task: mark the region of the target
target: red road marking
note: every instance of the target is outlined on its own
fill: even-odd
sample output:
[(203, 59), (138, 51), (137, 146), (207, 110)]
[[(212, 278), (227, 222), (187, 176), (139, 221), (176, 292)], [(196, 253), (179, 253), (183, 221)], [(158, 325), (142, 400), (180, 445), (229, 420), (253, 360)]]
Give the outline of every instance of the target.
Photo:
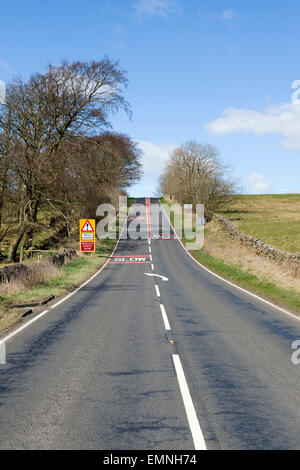
[(173, 235), (167, 236), (162, 236), (153, 234), (151, 237), (152, 239), (157, 240), (170, 240), (177, 239), (177, 236), (171, 236)]
[(150, 257), (150, 255), (149, 254), (145, 255), (137, 255), (133, 254), (135, 255), (120, 255), (116, 256), (118, 255), (111, 256), (111, 258), (133, 258), (146, 257)]

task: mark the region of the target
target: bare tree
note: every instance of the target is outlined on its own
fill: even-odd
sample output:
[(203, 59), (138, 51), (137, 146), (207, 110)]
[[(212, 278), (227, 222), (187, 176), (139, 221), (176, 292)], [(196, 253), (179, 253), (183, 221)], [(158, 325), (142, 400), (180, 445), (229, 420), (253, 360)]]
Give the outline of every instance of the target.
[(15, 152), (15, 148), (12, 144), (12, 124), (11, 113), (10, 109), (6, 105), (4, 100), (2, 103), (0, 101), (0, 228), (1, 230), (3, 215), (3, 210), (5, 195), (8, 187), (9, 179), (9, 171), (11, 168), (12, 162)]
[(113, 63), (107, 57), (103, 61), (86, 63), (80, 62), (69, 63), (65, 61), (55, 66), (49, 65), (44, 74), (35, 74), (27, 81), (17, 79), (7, 87), (5, 106), (0, 108), (0, 120), (4, 122), (5, 114), (10, 116), (10, 144), (16, 151), (11, 169), (23, 188), (22, 214), (17, 235), (10, 248), (9, 261), (15, 260), (18, 247), (24, 236), (29, 240), (32, 236), (32, 232), (37, 225), (38, 212), (41, 202), (47, 199), (47, 191), (55, 185), (59, 174), (60, 164), (58, 156), (58, 149), (65, 140), (84, 132), (91, 135), (99, 130), (109, 126), (109, 115), (121, 108), (130, 114), (129, 106), (123, 96), (122, 91), (127, 84), (126, 73), (120, 68), (118, 63)]
[(71, 220), (80, 215), (94, 216), (97, 206), (104, 202), (111, 202), (115, 204), (120, 193), (140, 178), (141, 174), (140, 151), (135, 143), (126, 135), (108, 132), (92, 137), (82, 136), (66, 141), (61, 145), (58, 154), (60, 165), (59, 178), (49, 202), (61, 208), (66, 216)]
[(189, 141), (173, 151), (170, 156), (164, 171), (160, 179), (160, 189), (162, 193), (172, 195), (176, 201), (182, 204), (195, 204), (199, 203), (204, 204), (206, 218), (211, 218), (212, 214), (219, 209), (223, 205), (230, 201), (235, 189), (235, 182), (226, 176), (226, 168), (219, 158), (219, 152), (214, 146), (202, 144), (195, 141)]

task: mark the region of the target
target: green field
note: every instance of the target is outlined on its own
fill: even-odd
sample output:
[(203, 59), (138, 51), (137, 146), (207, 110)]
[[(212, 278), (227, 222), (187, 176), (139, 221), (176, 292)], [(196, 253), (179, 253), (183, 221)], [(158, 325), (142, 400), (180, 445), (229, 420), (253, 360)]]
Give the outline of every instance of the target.
[(238, 229), (245, 233), (253, 236), (277, 248), (292, 252), (300, 252), (300, 194), (282, 194), (278, 195), (242, 195), (234, 196), (233, 200), (224, 211), (218, 212), (234, 223)]

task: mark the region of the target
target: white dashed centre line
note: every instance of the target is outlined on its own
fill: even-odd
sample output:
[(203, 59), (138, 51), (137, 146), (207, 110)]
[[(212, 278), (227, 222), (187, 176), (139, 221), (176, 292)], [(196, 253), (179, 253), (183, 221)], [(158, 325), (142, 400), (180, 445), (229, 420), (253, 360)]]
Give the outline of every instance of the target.
[(198, 419), (191, 396), (189, 390), (184, 373), (179, 355), (173, 353), (172, 357), (177, 376), (178, 381), (182, 397), (190, 428), (195, 448), (195, 450), (207, 450), (206, 444), (204, 438)]
[(160, 304), (160, 307), (163, 320), (165, 328), (168, 331), (172, 330), (171, 329), (169, 322), (164, 305)]
[(162, 296), (160, 295), (160, 291), (158, 285), (155, 284), (155, 288), (157, 296), (158, 297)]

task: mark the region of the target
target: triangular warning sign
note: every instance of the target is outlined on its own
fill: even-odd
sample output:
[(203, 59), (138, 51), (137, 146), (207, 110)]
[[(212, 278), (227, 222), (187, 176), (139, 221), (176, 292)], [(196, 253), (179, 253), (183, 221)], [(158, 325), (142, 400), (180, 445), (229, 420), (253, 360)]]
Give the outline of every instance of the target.
[(94, 232), (94, 230), (89, 221), (90, 220), (87, 220), (81, 230), (83, 232)]

